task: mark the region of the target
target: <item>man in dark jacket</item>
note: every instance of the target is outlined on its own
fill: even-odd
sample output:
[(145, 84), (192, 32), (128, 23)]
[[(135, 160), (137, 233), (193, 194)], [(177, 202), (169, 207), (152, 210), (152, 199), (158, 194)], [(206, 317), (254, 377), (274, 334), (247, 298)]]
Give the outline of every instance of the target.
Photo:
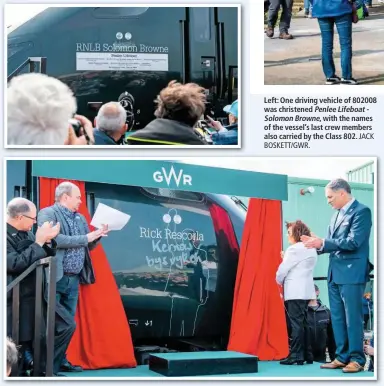
[[(75, 184), (68, 182), (63, 182), (57, 186), (55, 193), (55, 198), (56, 202), (53, 206), (42, 209), (38, 215), (38, 225), (43, 224), (45, 222), (60, 223), (60, 232), (55, 239), (57, 246), (56, 259), (57, 257), (57, 284), (56, 293), (57, 303), (65, 309), (71, 316), (73, 324), (75, 322), (75, 316), (79, 292), (79, 284), (93, 284), (95, 280), (90, 254), (90, 250), (96, 247), (102, 236), (106, 235), (108, 231), (106, 227), (92, 232), (90, 232), (85, 218), (77, 212), (81, 203), (81, 193), (79, 189)], [(72, 365), (65, 357), (61, 367), (61, 371), (72, 372), (77, 372), (82, 371), (82, 367)]]
[(96, 127), (93, 132), (95, 141), (95, 145), (119, 145), (123, 144), (124, 136), (128, 128), (126, 121), (127, 112), (119, 102), (110, 102), (103, 105), (98, 112), (96, 119), (95, 118)]
[(205, 105), (206, 99), (203, 88), (194, 83), (182, 84), (172, 81), (166, 88), (161, 91), (156, 100), (157, 106), (155, 113), (156, 119), (148, 124), (145, 128), (139, 130), (127, 138), (127, 144), (132, 145), (206, 145), (206, 142), (199, 138), (194, 129), (195, 126), (205, 110)]
[[(7, 210), (7, 284), (9, 284), (28, 268), (37, 260), (50, 256), (54, 256), (56, 252), (56, 244), (54, 240), (60, 229), (60, 224), (54, 226), (47, 222), (41, 224), (34, 236), (31, 230), (36, 220), (36, 206), (31, 202), (23, 198), (15, 198), (8, 203)], [(21, 376), (28, 367), (33, 359), (33, 346), (35, 318), (35, 287), (36, 279), (35, 270), (20, 282), (20, 304), (19, 313), (20, 319), (19, 342), (21, 346), (20, 353), (22, 360), (19, 367), (14, 373)], [(54, 365), (54, 373), (58, 373), (61, 362), (74, 330), (74, 326), (62, 311), (56, 306), (56, 319)], [(12, 291), (7, 294), (7, 335), (12, 337)], [(39, 367), (42, 371), (45, 360), (43, 348), (42, 362)], [(46, 304), (43, 300), (43, 307), (46, 308)], [(46, 294), (43, 299), (46, 300)]]
[[(326, 350), (328, 347), (328, 353), (332, 362), (335, 358), (336, 345), (333, 334), (330, 310), (324, 305), (323, 305), (319, 299), (312, 299), (308, 306), (308, 323), (310, 334), (313, 357), (313, 361), (324, 363), (326, 362)], [(315, 286), (317, 297), (319, 294), (319, 290), (317, 286)]]

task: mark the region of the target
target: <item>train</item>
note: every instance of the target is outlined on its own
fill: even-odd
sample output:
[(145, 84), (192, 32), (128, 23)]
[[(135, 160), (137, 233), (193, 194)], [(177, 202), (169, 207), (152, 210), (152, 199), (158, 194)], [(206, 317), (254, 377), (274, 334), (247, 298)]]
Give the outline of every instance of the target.
[(126, 110), (129, 131), (137, 131), (154, 119), (155, 99), (159, 92), (172, 80), (197, 83), (205, 89), (207, 100), (206, 113), (226, 124), (227, 117), (222, 108), (238, 99), (239, 57), (239, 29), (240, 8), (232, 6), (208, 7), (201, 6), (187, 7), (69, 7), (50, 7), (20, 25), (9, 26), (7, 37), (7, 66), (8, 82), (13, 76), (30, 71), (39, 71), (60, 79), (72, 89), (77, 99), (78, 113), (89, 118), (92, 122), (102, 104), (111, 101), (120, 101)]
[[(101, 182), (90, 177), (92, 166), (84, 161), (79, 161), (78, 170), (84, 177), (87, 207), (92, 217), (100, 202), (130, 215), (130, 220), (123, 230), (110, 233), (108, 237), (103, 239), (102, 244), (117, 285), (130, 327), (134, 347), (157, 346), (186, 351), (225, 349), (229, 338), (233, 299), (240, 245), (246, 217), (247, 209), (235, 196), (188, 191), (180, 189), (157, 188), (143, 186)], [(39, 173), (33, 172), (35, 160), (7, 160), (7, 200), (20, 196), (32, 200), (39, 207)], [(221, 235), (214, 224), (212, 205), (227, 214), (232, 226), (232, 235)], [(69, 178), (73, 170), (67, 161), (61, 161), (62, 172), (55, 169), (56, 178)], [(104, 169), (96, 171), (98, 176), (110, 174), (110, 167), (105, 164)], [(229, 248), (228, 237), (237, 240), (238, 248)], [(59, 161), (39, 161), (46, 164)], [(128, 177), (119, 174), (115, 179)]]

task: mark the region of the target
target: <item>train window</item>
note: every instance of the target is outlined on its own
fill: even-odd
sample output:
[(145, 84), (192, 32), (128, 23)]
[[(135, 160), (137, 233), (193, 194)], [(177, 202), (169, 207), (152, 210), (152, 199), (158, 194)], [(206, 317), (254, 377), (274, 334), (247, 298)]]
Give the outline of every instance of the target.
[(188, 191), (174, 190), (163, 188), (143, 188), (143, 190), (151, 195), (156, 197), (169, 198), (200, 202), (204, 200), (204, 196), (200, 193), (192, 192)]
[(145, 13), (150, 7), (98, 7), (93, 10), (93, 16), (96, 18), (125, 18), (136, 17), (141, 15)]
[[(119, 289), (127, 315), (137, 323), (139, 327), (132, 330), (135, 337), (160, 334), (162, 328), (180, 336), (181, 324), (185, 335), (192, 335), (203, 313), (200, 308), (205, 305), (210, 297), (216, 290), (217, 275), (220, 258), (214, 227), (209, 208), (206, 204), (172, 199), (168, 198), (153, 200), (140, 187), (114, 186), (103, 184), (87, 184), (86, 190), (93, 193), (95, 209), (100, 202), (132, 216), (122, 231), (111, 232), (102, 243)], [(144, 324), (142, 313), (144, 307), (150, 311), (153, 328)], [(173, 311), (172, 326), (168, 324)]]
[(190, 7), (191, 13), (191, 20), (193, 24), (194, 37), (196, 41), (201, 42), (205, 42), (211, 40), (211, 12), (210, 8), (204, 7)]

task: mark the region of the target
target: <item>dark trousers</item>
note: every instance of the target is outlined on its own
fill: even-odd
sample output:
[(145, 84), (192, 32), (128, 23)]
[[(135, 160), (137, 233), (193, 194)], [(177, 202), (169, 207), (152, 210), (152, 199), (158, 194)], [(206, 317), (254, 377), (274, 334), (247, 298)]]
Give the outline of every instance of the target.
[[(78, 301), (79, 291), (79, 276), (75, 275), (69, 276), (65, 275), (56, 283), (56, 300), (58, 305), (68, 316), (68, 318), (73, 326), (73, 332), (76, 326), (75, 321), (75, 315)], [(64, 355), (62, 357), (62, 364), (67, 363), (67, 359), (64, 351)]]
[[(67, 317), (65, 315), (60, 307), (55, 307), (60, 310), (60, 314), (56, 311), (55, 318), (54, 354), (53, 363), (53, 371), (55, 375), (60, 371), (60, 367), (73, 334), (75, 330), (75, 323), (73, 322)], [(11, 375), (12, 377), (23, 376), (26, 374), (26, 370), (32, 370), (32, 366), (28, 366), (33, 357), (33, 340), (21, 342), (19, 344), (19, 359), (18, 364), (13, 367)], [(40, 373), (33, 376), (39, 376), (45, 372), (46, 368), (46, 336), (41, 337)], [(43, 317), (46, 321), (46, 308), (43, 311)], [(11, 336), (10, 332), (8, 335)]]
[(310, 341), (310, 332), (308, 326), (307, 316), (309, 300), (286, 300), (285, 305), (286, 311), (288, 315), (290, 327), (290, 336), (291, 340), (289, 357), (297, 360), (313, 360), (313, 358)]
[(353, 360), (364, 367), (366, 360), (364, 352), (363, 309), (363, 296), (365, 288), (365, 284), (337, 284), (332, 281), (328, 283), (328, 289), (331, 315), (332, 317), (332, 324), (336, 346), (336, 359), (344, 363), (348, 363)]
[(276, 24), (280, 7), (282, 7), (282, 12), (279, 26), (280, 32), (288, 32), (292, 16), (293, 0), (270, 0), (270, 3), (268, 15), (268, 26), (274, 28)]
[(61, 365), (65, 357), (66, 352), (74, 332), (76, 326), (74, 322), (73, 323), (66, 321), (60, 317), (56, 315), (55, 328), (54, 355), (53, 373), (57, 374), (60, 370)]
[(368, 325), (372, 331), (372, 327), (370, 322), (369, 324), (370, 320), (370, 315), (368, 314), (364, 314), (364, 329), (366, 330), (368, 329)]

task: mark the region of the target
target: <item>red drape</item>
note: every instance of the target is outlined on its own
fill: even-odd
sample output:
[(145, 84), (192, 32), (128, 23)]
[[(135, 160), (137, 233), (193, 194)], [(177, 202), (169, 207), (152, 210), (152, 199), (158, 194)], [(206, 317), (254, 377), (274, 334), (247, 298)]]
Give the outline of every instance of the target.
[[(91, 252), (91, 254), (96, 280), (96, 284), (80, 286), (79, 300), (75, 318), (77, 327), (67, 351), (68, 359), (74, 364), (79, 365), (86, 369), (135, 367), (136, 363), (129, 325), (127, 319), (118, 289), (105, 253), (101, 244)], [(54, 191), (58, 184), (65, 180), (40, 178), (40, 209), (53, 205), (54, 201)], [(78, 181), (70, 181), (77, 185), (80, 189), (83, 200), (78, 212), (85, 216), (89, 224), (91, 219), (85, 201), (85, 183)]]
[(283, 302), (275, 279), (277, 269), (281, 261), (280, 253), (282, 249), (282, 243), (281, 202), (272, 200), (251, 199), (248, 210), (241, 244), (234, 297), (230, 337), (228, 350), (241, 352), (256, 355), (262, 360), (278, 360), (286, 357), (289, 352), (286, 322)]
[(212, 218), (215, 232), (218, 236), (222, 231), (225, 236), (225, 238), (229, 245), (232, 251), (238, 251), (239, 247), (233, 228), (232, 224), (228, 215), (226, 211), (221, 207), (215, 204), (212, 204), (209, 209), (210, 209), (210, 213)]

